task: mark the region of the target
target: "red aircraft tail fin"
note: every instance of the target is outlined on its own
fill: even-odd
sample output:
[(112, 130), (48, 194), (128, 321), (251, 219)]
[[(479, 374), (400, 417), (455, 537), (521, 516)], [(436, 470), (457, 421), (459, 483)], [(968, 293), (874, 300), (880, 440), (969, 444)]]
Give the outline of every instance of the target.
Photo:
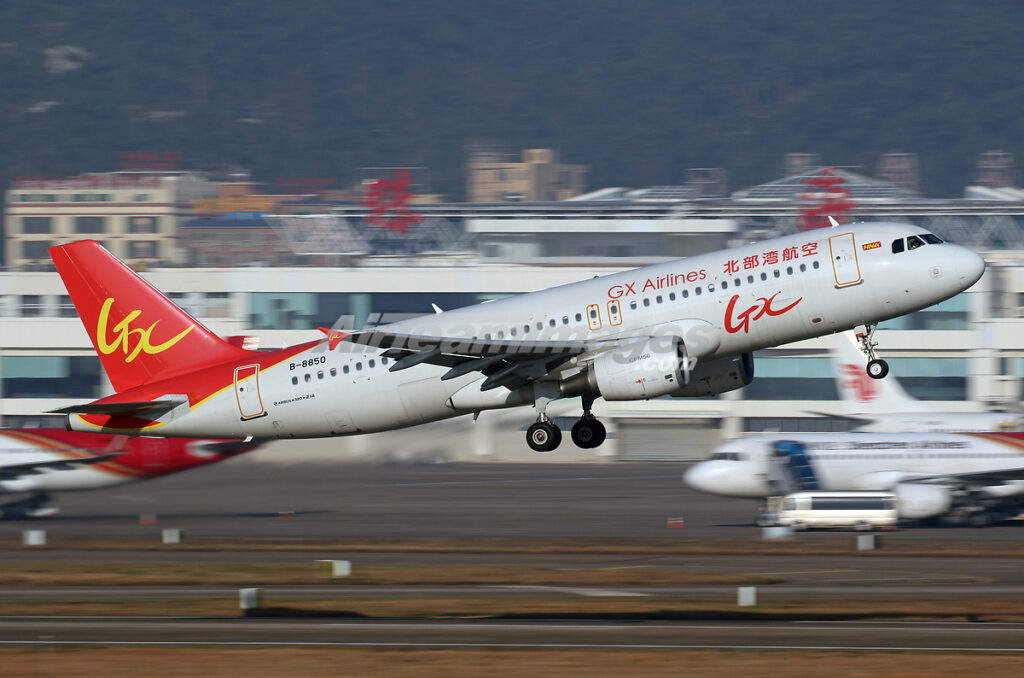
[(249, 351), (231, 345), (203, 326), (92, 239), (49, 248), (51, 255), (113, 387), (119, 392), (177, 373), (194, 370), (251, 355)]

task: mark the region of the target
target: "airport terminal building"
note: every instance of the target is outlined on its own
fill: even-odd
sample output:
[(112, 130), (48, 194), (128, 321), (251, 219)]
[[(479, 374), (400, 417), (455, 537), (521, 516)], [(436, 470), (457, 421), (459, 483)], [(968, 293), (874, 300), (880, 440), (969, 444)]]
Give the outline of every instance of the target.
[[(719, 202), (623, 195), (605, 200), (528, 204), (423, 206), (421, 222), (404, 234), (368, 227), (365, 207), (337, 206), (318, 216), (262, 218), (237, 225), (216, 220), (181, 225), (177, 237), (180, 265), (152, 265), (145, 273), (146, 278), (218, 334), (254, 336), (266, 348), (318, 338), (317, 326), (333, 326), (342, 316), (354, 327), (430, 312), (433, 304), (449, 309), (796, 231), (801, 225), (792, 204), (768, 200)], [(595, 404), (595, 413), (609, 425), (609, 442), (596, 450), (577, 450), (567, 439), (556, 452), (541, 456), (525, 447), (523, 431), (535, 419), (532, 408), (483, 413), (475, 424), (467, 418), (431, 425), (431, 436), (415, 429), (356, 438), (276, 443), (287, 455), (365, 455), (420, 459), (567, 461), (630, 459), (680, 460), (700, 458), (725, 438), (766, 431), (848, 430), (850, 423), (842, 415), (828, 355), (831, 337), (765, 350), (755, 355), (755, 380), (746, 389), (716, 397)], [(989, 270), (971, 291), (920, 312), (881, 324), (879, 350), (910, 394), (954, 411), (1018, 408), (1024, 365), (1024, 205), (980, 202), (931, 203), (882, 200), (864, 202), (847, 220), (883, 219), (915, 223), (985, 254)], [(54, 424), (45, 411), (106, 395), (111, 390), (58, 276), (52, 271), (10, 267), (0, 273), (0, 421), (3, 425)], [(261, 233), (262, 253), (243, 248), (247, 262), (231, 256), (231, 234), (242, 228)], [(579, 399), (570, 399), (548, 410), (568, 423), (579, 416)], [(205, 259), (220, 253), (217, 266)]]

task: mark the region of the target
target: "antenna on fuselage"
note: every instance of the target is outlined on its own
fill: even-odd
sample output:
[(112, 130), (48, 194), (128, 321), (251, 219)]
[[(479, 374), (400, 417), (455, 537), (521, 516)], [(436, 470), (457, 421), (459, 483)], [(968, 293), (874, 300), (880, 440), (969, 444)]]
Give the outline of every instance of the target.
[(830, 215), (827, 217), (832, 227), (836, 227), (840, 224)]

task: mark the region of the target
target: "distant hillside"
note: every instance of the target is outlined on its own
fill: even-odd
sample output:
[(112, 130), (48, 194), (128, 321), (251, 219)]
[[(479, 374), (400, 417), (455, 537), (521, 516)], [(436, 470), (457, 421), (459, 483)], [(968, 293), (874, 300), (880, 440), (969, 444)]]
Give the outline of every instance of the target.
[(825, 163), (854, 166), (871, 175), (880, 153), (899, 150), (919, 153), (925, 193), (943, 197), (960, 196), (978, 152), (1000, 147), (1024, 159), (1024, 49), (1024, 5), (1014, 1), (854, 2), (850, 3), (674, 0), (628, 3), (578, 0), (409, 3), (257, 0), (213, 3), (106, 0), (47, 2), (8, 0), (0, 4), (0, 177), (115, 169), (118, 151), (181, 151), (187, 166), (214, 169), (235, 165), (251, 169), (256, 177), (333, 176), (351, 182), (360, 166), (409, 165), (428, 167), (434, 190), (464, 197), (463, 148), (473, 139), (493, 140), (511, 148), (556, 147), (566, 162), (590, 164), (590, 187), (676, 183), (687, 167), (724, 166), (733, 189), (777, 178), (784, 152), (816, 152)]

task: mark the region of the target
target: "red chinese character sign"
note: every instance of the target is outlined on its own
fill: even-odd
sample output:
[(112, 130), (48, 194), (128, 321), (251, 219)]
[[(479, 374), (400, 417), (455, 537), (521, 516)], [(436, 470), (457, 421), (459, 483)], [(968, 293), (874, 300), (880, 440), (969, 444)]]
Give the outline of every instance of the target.
[(824, 168), (819, 175), (806, 180), (808, 188), (800, 197), (801, 203), (798, 222), (801, 232), (830, 226), (829, 217), (833, 218), (839, 223), (844, 223), (846, 215), (858, 206), (850, 197), (850, 192), (842, 185), (844, 181), (843, 177), (836, 174), (835, 168)]
[(410, 189), (413, 183), (412, 171), (401, 169), (396, 171), (393, 179), (376, 179), (368, 184), (368, 189), (360, 202), (371, 210), (366, 218), (367, 224), (404, 234), (408, 233), (412, 226), (423, 221), (422, 216), (410, 210), (408, 206), (413, 195)]

